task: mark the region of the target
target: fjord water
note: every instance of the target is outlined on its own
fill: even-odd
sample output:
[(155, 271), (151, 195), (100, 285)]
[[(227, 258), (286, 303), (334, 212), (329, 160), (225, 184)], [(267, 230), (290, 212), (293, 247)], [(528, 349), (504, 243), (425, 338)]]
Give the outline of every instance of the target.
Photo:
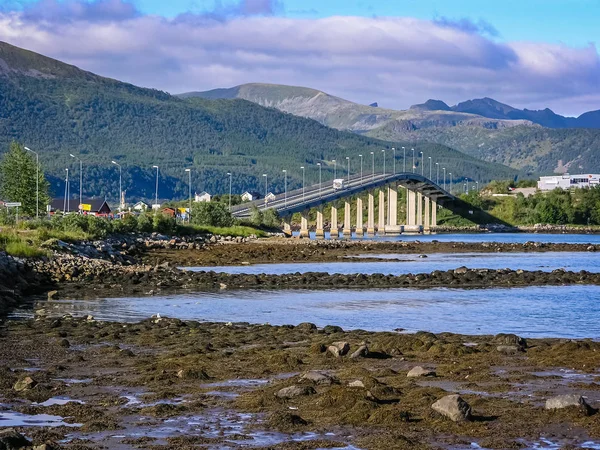
[[(71, 314), (79, 316), (90, 314), (99, 320), (114, 320), (115, 316), (125, 321), (138, 321), (155, 314), (186, 319), (230, 322), (270, 323), (276, 325), (312, 322), (319, 326), (332, 324), (341, 326), (345, 329), (362, 329), (376, 331), (391, 331), (399, 328), (409, 331), (453, 332), (463, 334), (479, 334), (514, 333), (527, 337), (600, 338), (600, 323), (597, 319), (600, 315), (600, 286), (550, 286), (540, 287), (472, 289), (457, 289), (437, 288), (433, 289), (313, 290), (272, 290), (226, 291), (215, 293), (196, 293), (138, 298), (117, 298), (93, 300), (63, 300), (43, 302), (42, 306), (52, 315)], [(15, 314), (31, 314), (24, 310)]]
[[(600, 254), (593, 252), (534, 252), (532, 253), (450, 253), (430, 254), (425, 258), (417, 254), (375, 254), (361, 255), (357, 258), (349, 258), (344, 261), (309, 263), (283, 263), (234, 266), (202, 267), (190, 267), (185, 269), (193, 271), (211, 271), (235, 274), (272, 274), (276, 275), (293, 273), (320, 272), (343, 274), (352, 274), (356, 273), (369, 274), (381, 273), (387, 275), (398, 275), (410, 273), (429, 273), (435, 270), (445, 271), (464, 266), (471, 268), (504, 269), (508, 268), (532, 271), (539, 270), (549, 272), (553, 270), (560, 269), (577, 272), (583, 270), (594, 272), (600, 272)], [(373, 261), (373, 259), (384, 259), (390, 261)]]

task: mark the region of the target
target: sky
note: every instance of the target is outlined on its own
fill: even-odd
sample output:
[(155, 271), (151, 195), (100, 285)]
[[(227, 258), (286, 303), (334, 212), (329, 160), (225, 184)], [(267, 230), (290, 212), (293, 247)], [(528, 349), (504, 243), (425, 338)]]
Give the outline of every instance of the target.
[(433, 97), (451, 105), (471, 98), (490, 97), (519, 108), (540, 109), (548, 107), (561, 114), (578, 115), (586, 111), (600, 109), (600, 57), (597, 47), (600, 37), (600, 0), (201, 0), (0, 0), (0, 40), (62, 60), (105, 76), (174, 93), (229, 87), (250, 82), (276, 83), (311, 87), (360, 103), (378, 102), (380, 106), (402, 110)]

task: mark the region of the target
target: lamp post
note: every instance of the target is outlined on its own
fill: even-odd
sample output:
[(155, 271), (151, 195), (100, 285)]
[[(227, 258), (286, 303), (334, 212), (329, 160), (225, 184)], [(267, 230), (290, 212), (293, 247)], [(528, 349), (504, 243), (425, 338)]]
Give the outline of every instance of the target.
[(287, 207), (287, 170), (285, 169), (283, 169), (284, 177), (284, 207)]
[(79, 209), (81, 215), (83, 213), (82, 206), (82, 187), (83, 179), (82, 164), (82, 160), (74, 155), (70, 154), (71, 157), (79, 161), (80, 167), (80, 184), (79, 189), (80, 187), (79, 204)]
[(450, 171), (449, 176), (449, 192), (452, 193), (452, 174)]
[(191, 183), (191, 169), (187, 168), (189, 169), (185, 169), (185, 170), (188, 174), (189, 197), (189, 204), (188, 219), (188, 223), (191, 223), (191, 219), (192, 201), (192, 195), (191, 190), (192, 192)]
[(424, 154), (421, 150), (421, 152), (419, 152), (421, 156), (421, 160), (420, 164), (421, 166), (422, 176), (424, 176)]
[(479, 192), (479, 183), (478, 181), (474, 182), (476, 183), (476, 191)]
[(392, 151), (393, 149), (393, 173), (395, 176), (396, 172), (396, 150), (393, 146)]
[(305, 167), (303, 166), (301, 166), (302, 172), (302, 194), (303, 202), (305, 199)]
[(383, 157), (383, 175), (385, 176), (386, 171), (385, 168), (385, 161), (386, 163), (385, 158), (386, 160), (385, 155), (385, 149), (382, 149)]
[(334, 179), (338, 178), (337, 177), (337, 163), (335, 159), (331, 161), (334, 163)]
[(159, 173), (159, 166), (155, 165), (152, 167), (156, 169), (156, 175), (155, 194), (155, 207), (157, 211), (158, 209), (158, 200), (158, 191)]
[(406, 164), (405, 147), (402, 147), (403, 153), (403, 172), (406, 172), (406, 168), (405, 166)]
[(321, 167), (321, 163), (317, 163), (317, 164), (319, 168), (319, 198), (323, 197), (322, 196), (322, 184)]
[(229, 211), (231, 212), (232, 194), (232, 174), (233, 173), (229, 172), (227, 174), (229, 177)]
[(262, 175), (265, 179), (265, 193), (264, 200), (265, 208), (266, 210), (267, 201), (267, 197), (268, 191), (267, 193), (268, 187), (268, 178), (267, 174), (262, 174)]
[(363, 155), (361, 154), (359, 155), (360, 159), (360, 181), (361, 187), (363, 184)]
[(65, 191), (64, 199), (63, 204), (63, 212), (70, 212), (67, 210), (71, 208), (68, 202), (68, 198), (69, 194), (68, 190), (69, 178), (69, 169), (67, 168), (66, 167)]
[(113, 160), (111, 163), (119, 167), (119, 172), (119, 209), (122, 210), (123, 208), (122, 195), (122, 168), (120, 164)]
[(415, 157), (414, 148), (410, 149), (412, 150), (412, 161), (413, 159), (412, 168), (412, 172), (414, 173), (416, 168), (415, 163)]
[(350, 183), (350, 158), (348, 157), (346, 157), (348, 168), (347, 172), (348, 184)]
[(372, 157), (372, 180), (374, 180), (374, 176), (375, 172), (374, 167), (374, 152), (370, 152), (370, 153)]
[(444, 190), (446, 190), (446, 168), (443, 168), (443, 182)]
[(36, 155), (36, 218), (39, 218), (39, 154), (36, 152), (32, 150), (27, 147), (23, 147), (26, 148), (24, 149)]
[(429, 160), (430, 172), (429, 170), (430, 174), (429, 178), (431, 181), (432, 177), (432, 157), (429, 156), (428, 158)]
[(439, 163), (435, 163), (436, 167), (436, 184), (439, 185)]

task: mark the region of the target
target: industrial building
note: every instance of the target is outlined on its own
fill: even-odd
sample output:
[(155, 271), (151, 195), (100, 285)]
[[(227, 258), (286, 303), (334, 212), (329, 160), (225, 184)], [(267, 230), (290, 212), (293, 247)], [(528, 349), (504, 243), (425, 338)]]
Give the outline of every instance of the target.
[(540, 177), (538, 184), (538, 189), (542, 191), (549, 191), (558, 188), (562, 189), (579, 188), (587, 188), (597, 186), (600, 184), (600, 174), (578, 174), (574, 175), (566, 174), (561, 175)]

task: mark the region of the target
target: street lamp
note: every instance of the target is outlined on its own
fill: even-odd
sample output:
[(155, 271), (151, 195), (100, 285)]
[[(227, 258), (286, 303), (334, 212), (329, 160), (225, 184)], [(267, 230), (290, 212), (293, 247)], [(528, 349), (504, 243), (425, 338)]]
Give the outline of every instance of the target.
[(303, 203), (305, 199), (305, 167), (303, 166), (301, 166), (302, 172), (302, 193)]
[(432, 157), (428, 157), (429, 161), (430, 170), (430, 174), (429, 178), (431, 181), (432, 177)]
[(443, 182), (444, 190), (446, 190), (446, 168), (443, 168)]
[(406, 163), (405, 148), (404, 146), (402, 147), (403, 153), (403, 172), (406, 172), (406, 166), (405, 168)]
[(348, 173), (347, 171), (348, 185), (350, 182), (350, 159), (351, 158), (347, 157), (346, 158), (348, 165)]
[(68, 212), (70, 211), (69, 192), (69, 187), (68, 189), (69, 183), (69, 170), (70, 169), (66, 168), (65, 193), (63, 205), (63, 212)]
[(321, 163), (317, 163), (317, 164), (319, 168), (319, 198), (321, 198), (322, 194), (321, 189), (322, 191), (322, 185), (321, 187), (322, 182), (321, 171)]
[(414, 173), (416, 168), (415, 163), (415, 157), (414, 148), (411, 149), (413, 154), (412, 155), (413, 162), (412, 165), (412, 172)]
[(264, 199), (265, 207), (266, 210), (267, 201), (267, 197), (268, 191), (267, 193), (268, 185), (268, 178), (267, 174), (262, 174), (262, 175), (265, 179), (265, 195)]
[(421, 156), (421, 160), (420, 165), (421, 165), (422, 177), (424, 174), (424, 154), (421, 150), (421, 152), (419, 152)]
[(39, 218), (39, 154), (36, 152), (32, 150), (27, 147), (23, 147), (26, 148), (24, 149), (36, 155), (36, 218)]
[(192, 201), (192, 195), (191, 190), (192, 192), (191, 183), (191, 169), (188, 168), (184, 171), (188, 173), (189, 196), (189, 204), (188, 219), (188, 223), (191, 223), (191, 219)]
[(436, 166), (436, 184), (439, 185), (439, 163), (436, 162), (435, 164)]
[(385, 176), (385, 149), (382, 149), (383, 157), (383, 175)]
[(119, 209), (122, 210), (123, 208), (122, 195), (122, 168), (120, 164), (113, 160), (111, 163), (119, 167), (119, 205), (120, 205)]
[(227, 174), (229, 177), (229, 211), (231, 212), (232, 194), (232, 173), (228, 172)]
[(452, 174), (450, 171), (449, 176), (449, 192), (452, 193)]
[(395, 176), (396, 172), (396, 150), (393, 146), (392, 151), (393, 149), (393, 173)]
[(158, 190), (159, 172), (159, 168), (156, 164), (152, 167), (156, 169), (156, 174), (155, 201), (155, 207), (157, 211), (158, 209), (158, 200)]
[(374, 165), (374, 152), (370, 152), (370, 153), (372, 156), (372, 179), (374, 182), (374, 172), (375, 174)]
[(360, 159), (360, 183), (362, 186), (363, 182), (363, 155), (361, 154), (359, 155)]
[(285, 169), (283, 169), (284, 177), (284, 207), (287, 207), (287, 170)]
[(74, 155), (70, 154), (71, 157), (79, 161), (80, 165), (80, 183), (79, 208), (80, 214), (84, 213), (83, 212), (82, 201), (82, 185), (83, 179), (82, 164), (82, 160)]
[(331, 161), (334, 163), (334, 179), (338, 178), (337, 177), (337, 163), (335, 159)]

